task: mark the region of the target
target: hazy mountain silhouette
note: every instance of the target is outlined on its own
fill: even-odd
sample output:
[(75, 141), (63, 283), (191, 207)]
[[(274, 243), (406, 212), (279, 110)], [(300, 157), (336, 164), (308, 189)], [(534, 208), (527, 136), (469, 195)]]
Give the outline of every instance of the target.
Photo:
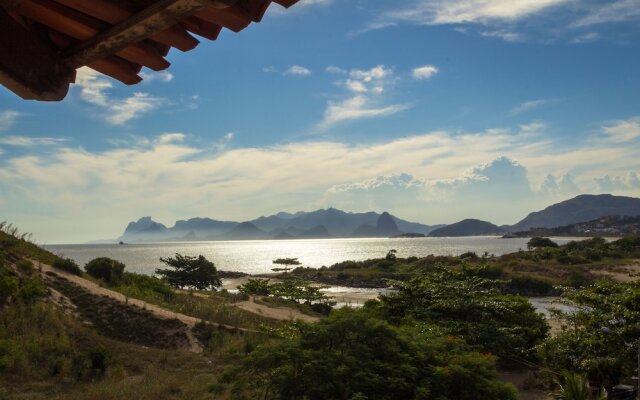
[(530, 213), (528, 216), (516, 224), (505, 228), (513, 232), (529, 230), (531, 228), (551, 228), (589, 221), (602, 217), (615, 215), (622, 216), (635, 216), (640, 215), (640, 199), (631, 197), (620, 196), (616, 196), (608, 194), (600, 195), (581, 195), (571, 199), (550, 206), (540, 211)]
[(466, 219), (456, 223), (437, 229), (428, 234), (429, 237), (452, 237), (473, 236), (500, 235), (505, 233), (504, 229), (489, 222), (475, 219)]

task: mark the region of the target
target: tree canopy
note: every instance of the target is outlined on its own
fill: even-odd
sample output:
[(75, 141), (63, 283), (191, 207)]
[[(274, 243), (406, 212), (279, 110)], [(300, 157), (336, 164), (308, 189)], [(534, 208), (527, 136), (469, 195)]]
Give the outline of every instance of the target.
[(167, 265), (168, 269), (156, 269), (156, 274), (164, 278), (170, 286), (178, 288), (191, 288), (199, 290), (205, 290), (221, 286), (221, 281), (218, 275), (217, 270), (213, 262), (207, 260), (204, 256), (200, 255), (198, 257), (186, 256), (176, 253), (175, 258), (160, 258), (160, 261)]
[(254, 398), (291, 400), (296, 399), (316, 400), (347, 399), (421, 399), (425, 398), (467, 400), (475, 399), (494, 400), (509, 400), (517, 398), (513, 387), (496, 379), (494, 359), (491, 355), (466, 351), (463, 342), (451, 337), (436, 338), (420, 334), (414, 330), (397, 328), (373, 316), (365, 310), (342, 309), (332, 312), (330, 316), (313, 325), (301, 325), (297, 337), (274, 344), (259, 346), (242, 364), (227, 374), (227, 380), (237, 385), (251, 388), (258, 393)]
[(110, 285), (117, 285), (122, 277), (125, 269), (125, 264), (107, 257), (99, 257), (88, 262), (84, 267), (86, 272), (90, 275), (96, 278), (101, 279)]
[(546, 337), (549, 328), (544, 319), (525, 298), (501, 293), (500, 289), (504, 282), (483, 277), (486, 267), (463, 267), (458, 270), (438, 264), (428, 271), (406, 282), (393, 282), (392, 286), (396, 291), (382, 297), (381, 309), (386, 319), (399, 324), (413, 321), (429, 330), (435, 325), (444, 334), (460, 336), (468, 343), (483, 351), (489, 351), (504, 357), (521, 357), (530, 358), (534, 356), (533, 348)]

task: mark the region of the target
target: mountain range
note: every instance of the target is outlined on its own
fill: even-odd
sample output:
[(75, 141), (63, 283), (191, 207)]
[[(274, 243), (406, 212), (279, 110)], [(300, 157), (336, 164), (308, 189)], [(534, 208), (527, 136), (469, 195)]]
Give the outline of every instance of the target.
[(194, 218), (178, 221), (170, 228), (147, 217), (129, 223), (121, 237), (116, 239), (123, 242), (156, 241), (220, 240), (286, 239), (299, 238), (391, 237), (406, 234), (417, 234), (435, 237), (460, 236), (499, 235), (510, 232), (526, 231), (532, 228), (551, 228), (584, 222), (607, 216), (640, 216), (640, 198), (605, 195), (581, 195), (532, 213), (514, 225), (497, 226), (489, 222), (475, 219), (467, 219), (448, 225), (428, 225), (404, 220), (385, 212), (379, 214), (375, 212), (355, 213), (347, 212), (332, 208), (313, 211), (292, 213), (282, 212), (269, 216), (263, 216), (250, 221), (240, 222), (215, 220), (208, 218)]
[(417, 233), (426, 235), (443, 225), (431, 226), (404, 220), (385, 212), (379, 214), (374, 212), (358, 213), (351, 213), (332, 208), (306, 212), (298, 212), (294, 214), (283, 212), (269, 216), (263, 216), (251, 221), (239, 222), (214, 220), (209, 218), (195, 218), (177, 221), (171, 228), (155, 221), (150, 217), (144, 217), (128, 224), (123, 234), (118, 240), (124, 242), (155, 241), (210, 240), (242, 240), (308, 238), (363, 237), (387, 237), (405, 233)]

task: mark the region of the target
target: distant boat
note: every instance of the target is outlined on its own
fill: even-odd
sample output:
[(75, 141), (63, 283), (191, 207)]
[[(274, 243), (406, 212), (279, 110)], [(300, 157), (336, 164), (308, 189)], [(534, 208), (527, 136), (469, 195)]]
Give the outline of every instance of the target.
[(125, 245), (128, 244), (122, 241), (119, 241), (119, 245)]

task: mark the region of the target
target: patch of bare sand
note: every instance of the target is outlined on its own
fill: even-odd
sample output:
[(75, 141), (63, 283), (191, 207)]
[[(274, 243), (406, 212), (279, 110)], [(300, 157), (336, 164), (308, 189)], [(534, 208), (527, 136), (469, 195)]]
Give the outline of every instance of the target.
[(616, 281), (621, 282), (630, 282), (638, 280), (640, 277), (640, 260), (634, 260), (632, 264), (618, 266), (613, 270), (595, 270), (589, 271), (594, 275), (604, 277), (608, 277)]
[[(71, 274), (52, 267), (52, 266), (34, 261), (34, 264), (46, 280), (46, 273), (51, 273), (59, 276), (81, 287), (90, 293), (97, 296), (105, 296), (127, 305), (141, 308), (148, 311), (157, 317), (164, 319), (176, 319), (188, 326), (186, 332), (189, 342), (189, 351), (196, 353), (201, 353), (203, 349), (199, 342), (193, 337), (192, 329), (201, 319), (174, 312), (144, 301), (127, 297), (122, 294), (103, 287), (93, 282), (76, 275)], [(206, 321), (212, 325), (226, 328), (231, 330), (246, 331), (246, 329), (240, 328), (208, 321)]]
[(248, 301), (234, 303), (233, 305), (244, 310), (269, 318), (279, 320), (301, 320), (305, 322), (316, 322), (320, 320), (320, 318), (302, 313), (302, 312), (293, 308), (285, 307), (272, 307), (261, 304), (255, 302), (254, 296), (251, 296)]

